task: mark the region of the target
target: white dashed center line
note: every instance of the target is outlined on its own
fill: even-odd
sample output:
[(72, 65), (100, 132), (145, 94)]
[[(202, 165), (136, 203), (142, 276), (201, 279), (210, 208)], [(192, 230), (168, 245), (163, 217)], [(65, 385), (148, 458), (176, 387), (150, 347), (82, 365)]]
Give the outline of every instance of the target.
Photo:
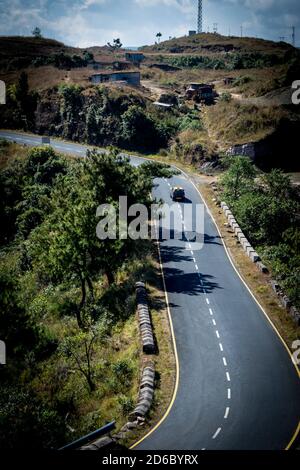
[(232, 381), (231, 380), (229, 372), (226, 372), (226, 377), (228, 382)]
[(221, 352), (225, 351), (223, 350), (223, 346), (222, 343), (219, 343), (219, 345)]
[(206, 298), (206, 301), (209, 306), (210, 302), (208, 298)]
[(210, 315), (214, 316), (213, 315), (213, 312), (211, 308), (209, 309)]
[(229, 387), (227, 390), (227, 397), (229, 401), (231, 398), (231, 390)]
[(216, 330), (216, 335), (218, 339), (220, 339), (220, 335), (218, 330)]
[(229, 415), (230, 409), (231, 408), (227, 407), (225, 412), (224, 419), (227, 419)]
[(216, 326), (216, 321), (213, 319), (212, 321), (214, 326)]
[(221, 431), (221, 427), (219, 428), (218, 429), (212, 438), (212, 439), (216, 439), (219, 434)]
[(223, 362), (225, 367), (227, 367), (227, 362), (225, 357), (223, 357)]

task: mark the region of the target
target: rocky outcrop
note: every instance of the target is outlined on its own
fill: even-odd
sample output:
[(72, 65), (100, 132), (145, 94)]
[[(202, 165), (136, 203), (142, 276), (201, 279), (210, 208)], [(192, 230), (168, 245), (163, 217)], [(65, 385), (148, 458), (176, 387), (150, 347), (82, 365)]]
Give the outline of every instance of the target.
[[(290, 171), (299, 171), (299, 159), (296, 158), (295, 151), (298, 147), (298, 138), (300, 130), (300, 121), (296, 119), (293, 121), (283, 119), (277, 129), (271, 134), (259, 141), (255, 142), (251, 142), (233, 146), (228, 149), (227, 154), (234, 156), (241, 155), (249, 158), (260, 168), (264, 170), (268, 170), (275, 167)], [(289, 149), (295, 149), (292, 151)]]

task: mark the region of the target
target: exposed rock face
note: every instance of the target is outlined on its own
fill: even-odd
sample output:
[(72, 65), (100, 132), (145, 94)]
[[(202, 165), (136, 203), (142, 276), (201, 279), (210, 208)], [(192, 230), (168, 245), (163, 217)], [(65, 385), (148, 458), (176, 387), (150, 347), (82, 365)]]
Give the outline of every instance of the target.
[(259, 167), (264, 170), (268, 170), (275, 167), (290, 171), (299, 171), (300, 167), (299, 159), (295, 153), (299, 145), (300, 121), (291, 121), (283, 120), (276, 131), (260, 141), (231, 146), (227, 152), (231, 156), (240, 155), (250, 158)]
[(237, 155), (241, 156), (245, 156), (250, 158), (254, 161), (255, 160), (256, 152), (256, 143), (246, 143), (246, 144), (231, 146), (227, 152), (228, 155), (233, 156), (237, 156)]

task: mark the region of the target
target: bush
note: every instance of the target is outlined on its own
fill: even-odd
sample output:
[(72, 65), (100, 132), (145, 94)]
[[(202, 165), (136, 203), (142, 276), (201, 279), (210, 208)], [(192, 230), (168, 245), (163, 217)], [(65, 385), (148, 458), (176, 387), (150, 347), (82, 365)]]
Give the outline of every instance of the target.
[(200, 130), (198, 131), (203, 130), (203, 124), (199, 117), (191, 114), (189, 114), (179, 119), (179, 130), (182, 132), (188, 130), (196, 130), (194, 131)]
[(125, 360), (121, 360), (111, 366), (116, 377), (120, 382), (126, 386), (129, 386), (131, 382), (133, 374), (133, 372), (132, 368), (129, 363)]
[(122, 121), (121, 142), (125, 148), (153, 151), (165, 146), (167, 137), (165, 131), (166, 129), (158, 124), (141, 108), (135, 105), (130, 107), (122, 116)]
[(239, 76), (241, 77), (237, 77), (233, 82), (233, 87), (238, 87), (248, 83), (254, 80), (251, 77), (247, 76)]
[(220, 95), (220, 101), (223, 102), (227, 103), (231, 102), (232, 98), (231, 94), (229, 92), (225, 92)]
[(59, 52), (48, 56), (40, 56), (33, 59), (32, 64), (36, 67), (48, 65), (52, 65), (60, 69), (65, 69), (85, 67), (93, 56), (89, 53), (85, 53), (84, 58), (82, 58), (78, 55), (74, 55), (70, 56), (70, 55), (63, 52)]
[(5, 449), (45, 449), (56, 448), (63, 442), (66, 431), (64, 419), (58, 415), (56, 411), (48, 407), (47, 404), (38, 400), (32, 390), (27, 390), (5, 386), (2, 386), (0, 396), (0, 448)]
[(134, 408), (134, 402), (132, 399), (132, 398), (125, 396), (120, 396), (118, 399), (122, 413), (125, 416), (129, 414)]

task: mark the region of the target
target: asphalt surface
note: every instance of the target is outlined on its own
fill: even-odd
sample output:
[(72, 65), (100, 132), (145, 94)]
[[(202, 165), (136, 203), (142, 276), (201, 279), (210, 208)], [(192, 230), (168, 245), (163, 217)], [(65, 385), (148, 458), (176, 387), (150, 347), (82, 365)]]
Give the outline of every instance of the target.
[[(187, 231), (174, 239), (161, 240), (160, 244), (163, 267), (176, 340), (180, 370), (178, 391), (170, 412), (159, 427), (138, 445), (137, 449), (150, 450), (284, 450), (291, 441), (300, 419), (300, 382), (295, 368), (283, 344), (231, 264), (210, 214), (204, 209), (203, 247), (187, 242), (193, 235)], [(162, 179), (155, 181), (154, 195), (171, 205), (170, 186), (183, 186), (186, 191), (186, 203), (175, 203), (175, 218), (181, 222), (182, 214), (187, 229), (197, 210), (203, 208), (203, 201), (192, 183), (182, 175), (174, 177), (169, 181)], [(87, 147), (52, 139), (51, 144), (56, 150), (84, 156)], [(0, 130), (0, 137), (29, 145), (41, 144), (40, 138)], [(184, 214), (188, 206), (193, 207), (194, 214)], [(140, 159), (132, 157), (133, 164), (140, 164)]]

